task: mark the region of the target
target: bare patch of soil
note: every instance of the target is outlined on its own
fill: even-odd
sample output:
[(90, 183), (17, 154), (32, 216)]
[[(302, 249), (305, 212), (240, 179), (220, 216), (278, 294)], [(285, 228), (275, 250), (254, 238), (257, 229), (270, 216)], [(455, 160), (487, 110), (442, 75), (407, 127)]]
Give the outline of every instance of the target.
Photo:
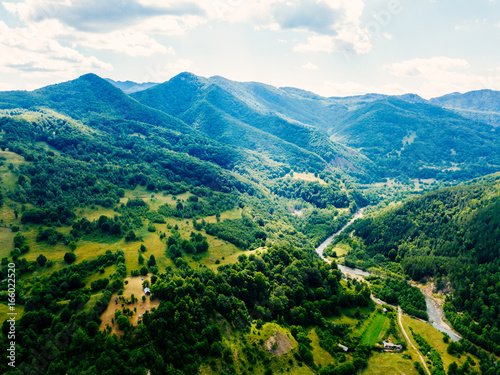
[(112, 296), (111, 300), (107, 308), (101, 317), (102, 321), (100, 327), (101, 330), (105, 330), (108, 325), (112, 327), (112, 333), (119, 335), (123, 334), (118, 328), (117, 323), (113, 324), (114, 315), (115, 311), (127, 308), (133, 311), (135, 307), (136, 309), (133, 315), (129, 317), (131, 325), (138, 325), (139, 316), (142, 317), (145, 312), (159, 306), (160, 302), (159, 300), (150, 301), (150, 296), (146, 296), (146, 301), (142, 302), (142, 296), (145, 295), (143, 290), (142, 283), (146, 280), (150, 281), (150, 275), (144, 277), (140, 276), (134, 277), (129, 277), (125, 279), (129, 283), (124, 286), (123, 298), (124, 297), (126, 301), (131, 299), (132, 293), (138, 301), (133, 304), (128, 304), (118, 299), (118, 294), (116, 293)]
[(289, 352), (293, 348), (291, 340), (284, 334), (280, 331), (278, 331), (266, 341), (265, 345), (268, 351), (276, 355), (281, 356), (281, 355)]

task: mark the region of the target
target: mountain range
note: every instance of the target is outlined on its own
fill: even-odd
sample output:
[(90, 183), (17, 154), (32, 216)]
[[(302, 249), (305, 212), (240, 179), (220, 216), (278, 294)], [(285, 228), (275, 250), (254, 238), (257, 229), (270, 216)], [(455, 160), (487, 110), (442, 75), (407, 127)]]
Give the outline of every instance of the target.
[[(500, 167), (500, 136), (493, 125), (495, 121), (480, 121), (472, 113), (488, 114), (494, 120), (498, 109), (498, 93), (486, 90), (462, 94), (452, 94), (427, 101), (416, 95), (405, 95), (396, 97), (374, 94), (342, 98), (327, 98), (296, 88), (279, 88), (255, 82), (241, 83), (219, 77), (203, 78), (190, 73), (182, 73), (168, 81), (157, 85), (137, 85), (130, 81), (119, 83), (90, 74), (75, 80), (29, 92), (0, 92), (0, 108), (49, 108), (94, 127), (103, 127), (103, 116), (114, 121), (133, 121), (162, 127), (167, 130), (205, 139), (209, 142), (252, 153), (262, 159), (288, 165), (293, 169), (316, 172), (327, 169), (341, 171), (364, 183), (369, 183), (385, 178), (434, 179), (443, 181), (463, 180), (498, 171)], [(131, 87), (141, 88), (127, 95)]]
[[(205, 78), (184, 72), (164, 83), (143, 85), (107, 80), (94, 74), (32, 91), (0, 91), (0, 280), (9, 280), (15, 267), (16, 293), (0, 292), (0, 311), (11, 311), (8, 301), (16, 296), (16, 369), (1, 361), (1, 373), (78, 374), (271, 374), (280, 372), (327, 375), (365, 373), (425, 373), (420, 362), (435, 374), (468, 374), (499, 374), (499, 309), (498, 212), (500, 205), (500, 128), (473, 114), (495, 113), (498, 103), (495, 92), (478, 92), (427, 100), (413, 94), (394, 96), (372, 94), (342, 98), (327, 98), (296, 88), (279, 88), (255, 82), (241, 83), (218, 77)], [(464, 340), (454, 342), (412, 315), (426, 320), (428, 305), (417, 283), (430, 278), (436, 292), (447, 294), (443, 309)], [(345, 280), (336, 262), (361, 268), (385, 277)], [(12, 353), (12, 325), (3, 314), (0, 350)], [(327, 238), (331, 241), (325, 252), (333, 263), (322, 262), (314, 249)], [(371, 295), (400, 306), (407, 316), (372, 301)], [(387, 341), (404, 349), (401, 353), (383, 351)], [(345, 224), (364, 214), (349, 227)]]

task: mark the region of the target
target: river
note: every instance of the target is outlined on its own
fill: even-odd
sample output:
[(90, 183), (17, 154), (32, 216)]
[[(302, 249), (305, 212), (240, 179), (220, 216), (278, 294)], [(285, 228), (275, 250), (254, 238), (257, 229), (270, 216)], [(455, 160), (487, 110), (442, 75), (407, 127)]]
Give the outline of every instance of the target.
[(426, 299), (427, 311), (429, 317), (429, 321), (428, 323), (441, 332), (445, 333), (449, 335), (451, 340), (456, 342), (460, 340), (461, 336), (454, 332), (450, 327), (443, 319), (444, 317), (444, 313), (440, 305), (431, 298), (431, 297), (424, 293), (425, 299)]
[[(362, 217), (363, 215), (363, 210), (365, 209), (359, 209), (354, 215), (352, 219), (337, 232), (329, 237), (322, 243), (316, 248), (316, 251), (321, 258), (322, 259), (328, 263), (332, 263), (333, 262), (322, 255), (324, 251), (333, 240), (333, 239), (339, 235), (357, 219)], [(357, 271), (358, 270), (352, 269), (349, 270)], [(367, 275), (361, 275), (364, 276), (369, 276)], [(359, 270), (361, 272), (365, 272), (360, 270)], [(339, 268), (340, 270), (340, 265)]]
[[(426, 301), (427, 312), (429, 317), (429, 324), (441, 332), (448, 334), (452, 341), (460, 341), (460, 336), (451, 329), (447, 323), (443, 321), (444, 313), (440, 305), (429, 296), (427, 294), (423, 293), (425, 297)], [(321, 258), (328, 263), (332, 263), (332, 261), (323, 256), (323, 252), (334, 239), (335, 237), (339, 235), (357, 219), (363, 217), (363, 209), (359, 209), (355, 214), (351, 220), (337, 232), (328, 238), (316, 248), (316, 251)], [(339, 270), (345, 275), (370, 276), (370, 273), (359, 269), (338, 265)]]

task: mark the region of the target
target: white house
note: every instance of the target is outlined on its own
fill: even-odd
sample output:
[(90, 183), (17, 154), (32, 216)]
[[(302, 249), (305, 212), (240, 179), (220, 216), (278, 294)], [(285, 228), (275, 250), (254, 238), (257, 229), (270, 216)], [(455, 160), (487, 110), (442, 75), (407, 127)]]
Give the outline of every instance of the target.
[(384, 345), (384, 349), (388, 349), (400, 351), (403, 349), (402, 345), (398, 345), (388, 342), (384, 341), (383, 343)]
[(145, 289), (144, 287), (144, 292), (146, 295), (150, 295), (150, 288), (146, 287)]

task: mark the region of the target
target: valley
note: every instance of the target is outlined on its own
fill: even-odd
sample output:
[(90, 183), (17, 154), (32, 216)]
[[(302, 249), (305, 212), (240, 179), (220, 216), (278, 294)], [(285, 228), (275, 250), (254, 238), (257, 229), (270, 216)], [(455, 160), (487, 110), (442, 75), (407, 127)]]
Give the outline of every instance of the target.
[[(185, 72), (164, 83), (140, 85), (103, 79), (95, 74), (32, 91), (0, 91), (0, 280), (6, 280), (11, 268), (16, 268), (16, 347), (19, 366), (15, 371), (2, 361), (0, 371), (7, 374), (274, 374), (500, 374), (500, 292), (499, 288), (500, 136), (497, 125), (462, 113), (496, 110), (478, 106), (477, 96), (493, 100), (490, 92), (427, 101), (413, 96), (366, 95), (357, 97), (327, 98), (297, 89), (231, 81), (220, 76), (206, 78)], [(9, 348), (9, 293), (3, 288), (0, 294), (1, 349)]]

